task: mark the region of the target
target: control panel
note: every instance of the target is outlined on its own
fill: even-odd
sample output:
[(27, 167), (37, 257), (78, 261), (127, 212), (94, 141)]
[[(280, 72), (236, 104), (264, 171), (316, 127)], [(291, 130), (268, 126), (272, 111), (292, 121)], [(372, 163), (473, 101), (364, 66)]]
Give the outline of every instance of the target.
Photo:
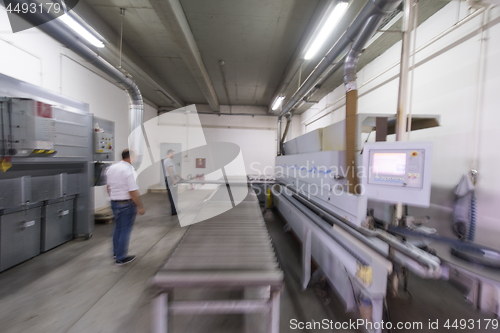
[(425, 149), (417, 149), (415, 150), (374, 150), (370, 151), (369, 162), (370, 167), (368, 171), (368, 184), (375, 184), (391, 186), (402, 186), (418, 188), (422, 188), (422, 176), (424, 171)]
[(114, 137), (115, 129), (114, 122), (104, 119), (93, 116), (93, 149), (94, 161), (115, 161), (115, 144)]
[(95, 132), (94, 135), (94, 152), (97, 153), (111, 153), (113, 152), (114, 140), (114, 135), (109, 133), (99, 132)]
[(428, 142), (378, 142), (374, 143), (365, 144), (363, 150), (363, 185), (362, 192), (369, 198), (381, 201), (387, 201), (393, 203), (399, 202), (419, 206), (428, 206), (430, 202), (431, 174), (432, 148), (432, 143)]

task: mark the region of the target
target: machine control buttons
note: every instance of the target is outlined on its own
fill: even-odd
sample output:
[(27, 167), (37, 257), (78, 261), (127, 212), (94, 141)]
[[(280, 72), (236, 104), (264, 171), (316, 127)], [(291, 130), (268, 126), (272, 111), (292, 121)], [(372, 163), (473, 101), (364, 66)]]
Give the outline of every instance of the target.
[(374, 179), (375, 181), (386, 182), (391, 182), (402, 183), (404, 180), (404, 178), (402, 177), (382, 176), (379, 176)]
[(109, 153), (113, 152), (113, 138), (114, 140), (113, 134), (110, 133), (96, 132), (94, 137), (95, 153)]

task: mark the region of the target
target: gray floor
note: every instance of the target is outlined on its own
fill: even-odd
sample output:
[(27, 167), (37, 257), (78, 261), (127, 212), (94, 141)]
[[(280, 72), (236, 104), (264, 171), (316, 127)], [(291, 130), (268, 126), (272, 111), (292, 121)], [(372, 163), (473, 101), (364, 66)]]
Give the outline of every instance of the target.
[[(81, 239), (74, 240), (0, 274), (0, 332), (94, 332), (150, 332), (150, 302), (153, 296), (147, 281), (157, 272), (186, 230), (180, 227), (177, 220), (169, 216), (169, 207), (166, 194), (152, 193), (143, 197), (147, 213), (137, 219), (130, 246), (130, 254), (137, 254), (137, 259), (129, 265), (114, 267), (111, 255), (111, 235), (114, 225), (97, 225), (92, 239), (88, 241)], [(285, 274), (285, 289), (281, 299), (281, 332), (297, 332), (290, 328), (290, 320), (307, 321), (329, 319), (345, 322), (353, 317), (345, 313), (339, 301), (332, 295), (313, 284), (304, 292), (300, 292), (300, 248), (292, 234), (283, 232), (283, 223), (272, 210), (267, 210), (264, 216), (275, 245), (280, 262)], [(460, 293), (444, 281), (425, 281), (412, 277), (409, 287), (413, 294), (413, 302), (407, 305), (403, 299), (388, 301), (393, 321), (426, 321), (436, 318), (480, 319), (493, 317), (477, 312), (464, 302)], [(244, 332), (248, 317), (233, 315), (229, 316), (177, 316), (173, 318), (173, 332), (193, 333), (200, 332), (219, 333), (228, 332), (235, 333)], [(175, 292), (175, 298), (213, 297), (213, 291)], [(242, 296), (235, 292), (223, 296), (232, 297)], [(316, 330), (304, 330), (311, 333)]]
[[(153, 296), (147, 282), (159, 269), (186, 229), (180, 227), (177, 220), (169, 215), (170, 208), (165, 194), (147, 194), (143, 198), (147, 213), (137, 218), (130, 245), (130, 253), (138, 256), (131, 264), (119, 267), (114, 266), (111, 256), (111, 235), (114, 225), (97, 225), (93, 237), (88, 241), (78, 239), (67, 243), (0, 274), (0, 332), (148, 332), (150, 328), (150, 302)], [(274, 239), (278, 246), (280, 259), (285, 259), (286, 289), (282, 296), (281, 316), (282, 332), (289, 331), (289, 321), (294, 318), (301, 320), (321, 320), (325, 318), (335, 318), (330, 308), (322, 305), (323, 299), (317, 296), (313, 288), (302, 294), (298, 288), (299, 264), (298, 249), (295, 243), (288, 244), (290, 235), (283, 235), (281, 221), (275, 219), (270, 211), (266, 216), (270, 221), (272, 232), (278, 235)], [(200, 316), (195, 318), (178, 316), (173, 319), (173, 332), (243, 332), (245, 325), (243, 316)], [(175, 292), (175, 298), (192, 298), (194, 294)], [(198, 291), (195, 295), (210, 298), (212, 293)], [(230, 294), (225, 296), (238, 297)], [(279, 242), (285, 242), (282, 247)]]

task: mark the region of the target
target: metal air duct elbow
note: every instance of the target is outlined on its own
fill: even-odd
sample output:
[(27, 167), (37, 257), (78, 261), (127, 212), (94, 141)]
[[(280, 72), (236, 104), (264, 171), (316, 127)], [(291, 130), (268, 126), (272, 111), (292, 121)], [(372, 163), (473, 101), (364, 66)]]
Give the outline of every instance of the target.
[[(353, 22), (344, 33), (340, 39), (336, 42), (313, 71), (303, 83), (298, 90), (283, 107), (280, 113), (280, 116), (292, 111), (296, 106), (314, 87), (318, 82), (318, 80), (324, 81), (337, 70), (337, 59), (361, 33), (362, 30), (366, 28), (368, 22), (374, 16), (382, 18), (396, 9), (402, 0), (371, 0), (366, 4)], [(324, 73), (333, 65), (335, 66), (325, 76)], [(366, 43), (368, 39), (364, 41)]]
[(356, 78), (356, 69), (359, 58), (365, 45), (374, 33), (387, 13), (382, 8), (388, 8), (392, 11), (398, 6), (401, 0), (396, 1), (387, 1), (380, 10), (380, 12), (376, 12), (367, 19), (358, 36), (351, 46), (345, 60), (344, 71), (344, 81), (346, 93), (346, 158), (347, 176), (349, 192), (359, 194), (359, 182), (357, 166), (357, 156), (359, 148), (357, 128), (357, 115), (358, 93)]
[[(60, 20), (51, 16), (46, 13), (38, 13), (37, 15), (33, 15), (26, 17), (21, 17), (24, 19), (29, 18), (31, 23), (62, 44), (102, 71), (109, 76), (126, 91), (129, 97), (129, 108), (130, 130), (131, 136), (129, 142), (129, 148), (135, 150), (138, 156), (137, 161), (134, 165), (137, 169), (141, 165), (143, 154), (142, 142), (143, 136), (142, 130), (133, 132), (138, 127), (142, 126), (144, 109), (143, 99), (140, 91), (138, 87), (129, 75), (118, 69), (103, 58), (95, 51), (70, 32), (68, 27), (63, 24)], [(13, 7), (17, 2), (21, 5), (28, 2), (21, 0), (16, 1), (12, 1)]]

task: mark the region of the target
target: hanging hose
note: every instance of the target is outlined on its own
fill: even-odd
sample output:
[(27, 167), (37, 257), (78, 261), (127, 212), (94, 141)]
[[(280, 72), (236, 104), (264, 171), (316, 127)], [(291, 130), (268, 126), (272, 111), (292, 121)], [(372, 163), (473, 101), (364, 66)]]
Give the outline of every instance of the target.
[(471, 201), (470, 212), (470, 221), (468, 239), (469, 241), (473, 242), (475, 238), (476, 220), (476, 197), (474, 192), (472, 195)]

